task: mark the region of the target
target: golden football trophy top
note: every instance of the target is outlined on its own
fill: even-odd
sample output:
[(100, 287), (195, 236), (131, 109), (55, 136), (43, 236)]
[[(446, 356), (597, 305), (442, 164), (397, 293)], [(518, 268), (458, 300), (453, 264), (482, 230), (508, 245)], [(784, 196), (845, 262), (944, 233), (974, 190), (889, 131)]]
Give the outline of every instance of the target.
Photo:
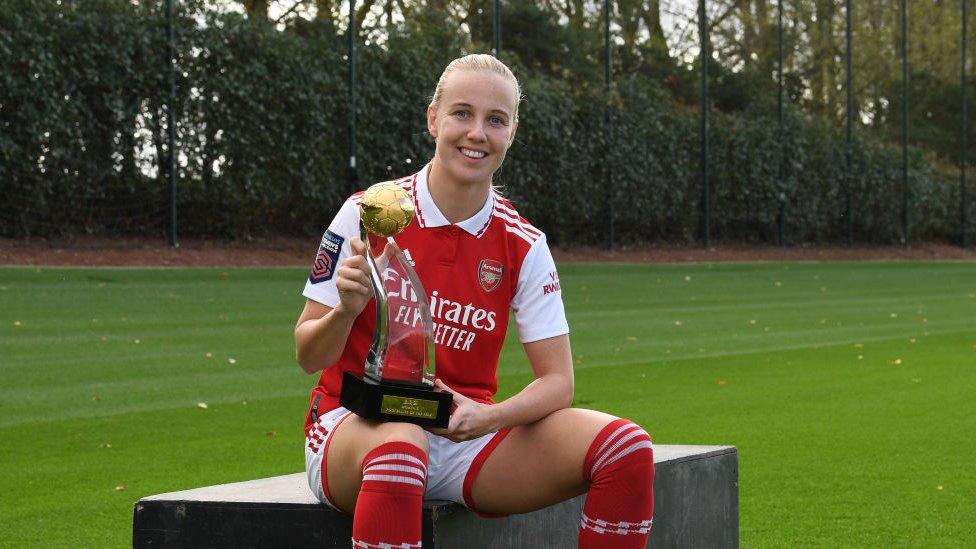
[(394, 182), (389, 181), (375, 184), (366, 189), (360, 197), (360, 216), (363, 226), (368, 232), (384, 237), (394, 236), (404, 230), (413, 219), (415, 212), (415, 207), (407, 192)]

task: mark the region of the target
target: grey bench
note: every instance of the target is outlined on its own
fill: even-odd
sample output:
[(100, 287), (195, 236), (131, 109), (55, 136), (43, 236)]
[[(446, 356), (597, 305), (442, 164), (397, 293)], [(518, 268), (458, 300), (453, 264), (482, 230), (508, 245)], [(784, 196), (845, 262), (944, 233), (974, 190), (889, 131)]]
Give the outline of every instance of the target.
[[(350, 547), (352, 519), (317, 502), (307, 485), (304, 472), (276, 477), (200, 488), (145, 497), (134, 504), (133, 547)], [(728, 446), (655, 445), (655, 512), (649, 547), (738, 547), (738, 462), (736, 448)], [(423, 547), (428, 548), (575, 548), (584, 495), (535, 512), (498, 519), (482, 519), (461, 505), (443, 502), (426, 502), (423, 516)]]

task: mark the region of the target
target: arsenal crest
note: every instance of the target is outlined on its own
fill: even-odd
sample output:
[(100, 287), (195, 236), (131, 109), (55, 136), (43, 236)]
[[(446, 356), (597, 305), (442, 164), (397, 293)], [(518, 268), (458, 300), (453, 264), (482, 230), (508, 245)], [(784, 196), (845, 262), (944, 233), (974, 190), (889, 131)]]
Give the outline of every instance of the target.
[(478, 279), (480, 284), (484, 291), (491, 292), (498, 288), (503, 277), (504, 269), (503, 265), (498, 260), (484, 259), (479, 263), (478, 274)]

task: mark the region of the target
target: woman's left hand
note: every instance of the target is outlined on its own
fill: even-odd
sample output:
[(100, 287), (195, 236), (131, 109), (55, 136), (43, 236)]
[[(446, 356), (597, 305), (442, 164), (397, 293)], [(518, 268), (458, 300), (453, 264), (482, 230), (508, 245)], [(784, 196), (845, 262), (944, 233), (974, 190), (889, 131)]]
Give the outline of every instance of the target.
[(456, 442), (470, 440), (499, 429), (494, 423), (494, 415), (490, 409), (492, 406), (472, 400), (447, 386), (439, 379), (435, 379), (435, 389), (453, 394), (453, 408), (447, 429), (429, 428), (430, 433), (445, 437)]

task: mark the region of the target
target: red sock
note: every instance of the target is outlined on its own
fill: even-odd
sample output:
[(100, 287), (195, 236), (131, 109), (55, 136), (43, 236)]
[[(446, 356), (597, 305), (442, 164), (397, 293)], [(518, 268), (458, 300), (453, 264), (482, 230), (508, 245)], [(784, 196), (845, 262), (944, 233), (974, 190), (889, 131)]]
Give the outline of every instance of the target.
[(630, 548), (642, 548), (646, 546), (652, 524), (653, 508), (653, 479), (654, 475), (653, 452), (649, 435), (638, 426), (626, 419), (618, 419), (606, 426), (595, 438), (584, 461), (584, 476), (591, 484), (584, 507), (579, 536), (579, 549)]
[(422, 504), (426, 480), (428, 459), (426, 453), (415, 445), (404, 442), (388, 442), (377, 447), (366, 455), (363, 461), (363, 480), (354, 512), (352, 548), (375, 549), (382, 547), (401, 549), (421, 548), (422, 533)]

